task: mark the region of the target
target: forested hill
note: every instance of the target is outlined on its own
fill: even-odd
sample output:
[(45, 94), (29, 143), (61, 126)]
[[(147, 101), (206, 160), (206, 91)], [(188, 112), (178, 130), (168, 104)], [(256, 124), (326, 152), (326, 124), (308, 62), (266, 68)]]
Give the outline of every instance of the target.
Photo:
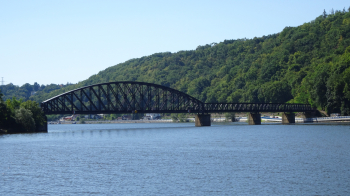
[(78, 87), (99, 83), (115, 81), (140, 81), (164, 85), (179, 90), (206, 102), (276, 102), (309, 103), (321, 109), (325, 109), (329, 112), (341, 112), (349, 115), (350, 99), (350, 18), (349, 9), (329, 14), (325, 13), (314, 20), (297, 27), (286, 27), (279, 33), (272, 35), (251, 39), (226, 40), (220, 43), (215, 43), (199, 46), (195, 50), (187, 51), (180, 51), (176, 53), (158, 53), (140, 58), (130, 60), (108, 68), (75, 85), (71, 85), (47, 94), (39, 92), (31, 98), (39, 102), (53, 96)]

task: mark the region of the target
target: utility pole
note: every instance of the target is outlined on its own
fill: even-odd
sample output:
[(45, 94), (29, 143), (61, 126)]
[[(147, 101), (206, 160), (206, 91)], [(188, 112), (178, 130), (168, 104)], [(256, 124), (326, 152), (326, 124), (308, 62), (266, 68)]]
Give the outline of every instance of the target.
[(2, 85), (3, 87), (4, 83), (3, 77), (2, 76), (1, 86)]

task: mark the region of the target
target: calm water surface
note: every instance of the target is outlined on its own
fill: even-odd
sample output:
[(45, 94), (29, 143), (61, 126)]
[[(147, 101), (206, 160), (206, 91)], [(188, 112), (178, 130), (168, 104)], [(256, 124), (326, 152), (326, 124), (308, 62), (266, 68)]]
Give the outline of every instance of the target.
[(193, 123), (155, 123), (153, 124), (107, 124), (85, 125), (49, 125), (49, 133), (5, 135), (0, 135), (0, 195), (193, 195), (350, 195), (350, 124), (302, 124), (290, 125), (268, 124), (253, 126), (242, 123), (215, 124), (210, 127), (195, 127)]

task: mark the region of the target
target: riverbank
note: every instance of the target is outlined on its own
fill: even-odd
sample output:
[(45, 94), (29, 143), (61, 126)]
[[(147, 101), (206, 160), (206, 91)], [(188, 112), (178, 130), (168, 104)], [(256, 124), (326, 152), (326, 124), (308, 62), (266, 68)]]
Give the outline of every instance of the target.
[(0, 134), (14, 134), (29, 133), (37, 133), (48, 132), (47, 127), (48, 126), (41, 126), (41, 127), (33, 131), (29, 131), (18, 129), (0, 129)]
[[(324, 117), (306, 118), (295, 118), (295, 123), (303, 123), (322, 122), (350, 122), (350, 116), (338, 116), (336, 117)], [(282, 122), (282, 117), (280, 116), (275, 116), (274, 118), (268, 117), (261, 117), (261, 121), (264, 122)], [(242, 122), (247, 122), (247, 117), (240, 117), (235, 119), (237, 120), (235, 121)]]
[[(159, 119), (157, 120), (106, 120), (86, 121), (82, 122), (78, 121), (49, 121), (48, 124), (108, 124), (129, 123), (173, 123), (173, 119)], [(295, 118), (295, 122), (298, 123), (302, 123), (323, 122), (350, 122), (350, 116), (340, 116), (336, 117), (328, 117), (306, 118)], [(282, 117), (280, 116), (276, 116), (273, 118), (264, 116), (260, 118), (262, 122), (282, 122)], [(225, 117), (220, 117), (222, 118), (211, 118), (212, 123), (213, 122), (227, 122)], [(246, 122), (248, 121), (247, 117), (237, 117), (235, 122)], [(187, 117), (186, 122), (194, 122), (195, 118), (188, 118)]]
[(100, 120), (92, 121), (86, 121), (82, 122), (78, 121), (49, 121), (48, 124), (109, 124), (126, 123), (171, 123), (173, 122), (172, 119), (161, 119), (159, 120), (106, 120), (98, 121)]

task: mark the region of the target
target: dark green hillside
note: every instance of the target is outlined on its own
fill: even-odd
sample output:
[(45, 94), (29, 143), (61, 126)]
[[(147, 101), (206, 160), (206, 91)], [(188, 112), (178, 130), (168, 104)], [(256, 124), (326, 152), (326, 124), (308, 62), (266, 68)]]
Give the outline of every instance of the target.
[(34, 100), (41, 101), (58, 94), (79, 87), (103, 82), (118, 81), (141, 81), (159, 84), (171, 87), (187, 93), (206, 102), (278, 102), (309, 103), (321, 109), (325, 109), (329, 112), (340, 112), (350, 115), (350, 12), (344, 10), (328, 15), (321, 15), (314, 20), (297, 27), (285, 27), (282, 32), (272, 35), (251, 39), (226, 40), (218, 44), (214, 43), (200, 46), (191, 51), (180, 51), (176, 53), (159, 53), (144, 57), (131, 60), (108, 68), (82, 82), (52, 92), (48, 94), (38, 93), (33, 97)]
[(68, 83), (65, 85), (61, 84), (61, 85), (56, 84), (44, 85), (39, 85), (39, 84), (35, 82), (32, 86), (28, 83), (27, 83), (21, 86), (17, 86), (12, 84), (12, 83), (5, 85), (0, 86), (0, 89), (4, 95), (3, 99), (6, 100), (11, 99), (14, 97), (18, 98), (16, 99), (28, 100), (32, 98), (33, 94), (35, 94), (39, 92), (45, 93), (49, 93), (55, 90), (56, 90), (72, 84)]

